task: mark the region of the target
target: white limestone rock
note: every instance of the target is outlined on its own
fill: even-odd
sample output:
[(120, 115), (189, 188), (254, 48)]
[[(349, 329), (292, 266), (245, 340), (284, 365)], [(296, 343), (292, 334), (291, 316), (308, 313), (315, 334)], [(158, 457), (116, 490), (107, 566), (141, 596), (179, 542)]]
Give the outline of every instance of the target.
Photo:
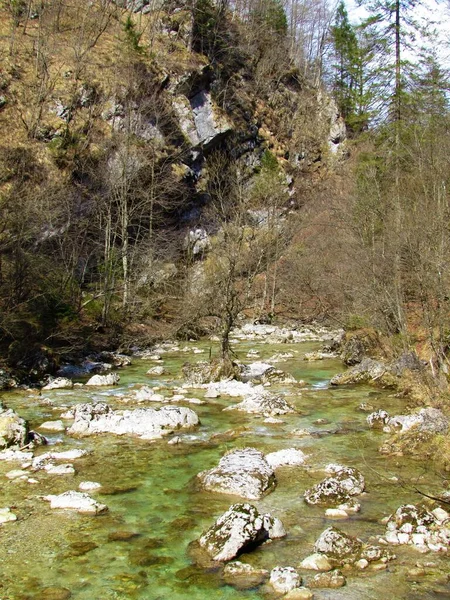
[(102, 486), (100, 483), (96, 482), (86, 481), (80, 482), (79, 489), (79, 490), (83, 491), (82, 492), (95, 491), (99, 490)]
[(340, 465), (335, 465), (336, 471), (331, 475), (311, 488), (305, 491), (304, 496), (305, 500), (308, 504), (315, 505), (335, 506), (346, 503), (350, 497), (361, 494), (365, 488), (365, 481), (363, 475), (356, 469), (349, 467), (344, 467)]
[(269, 464), (274, 469), (285, 466), (295, 466), (302, 465), (306, 462), (307, 456), (301, 450), (293, 448), (289, 448), (270, 453), (266, 455), (266, 459)]
[(6, 508), (0, 508), (0, 524), (16, 521), (17, 520), (17, 516), (13, 513), (12, 513), (10, 508), (8, 507), (4, 507)]
[(94, 375), (87, 381), (86, 386), (110, 386), (117, 385), (120, 380), (120, 376), (114, 372), (113, 373), (109, 373), (105, 375)]
[(258, 499), (274, 488), (276, 483), (274, 471), (261, 452), (253, 448), (245, 448), (230, 451), (221, 458), (217, 467), (199, 473), (198, 477), (203, 488), (210, 491), (235, 495), (248, 499)]
[(49, 464), (44, 467), (44, 469), (47, 473), (51, 475), (75, 475), (75, 470), (72, 464), (53, 465)]
[(282, 397), (284, 396), (274, 394), (265, 390), (263, 391), (259, 391), (248, 396), (240, 403), (226, 408), (225, 410), (236, 410), (252, 414), (259, 414), (266, 417), (287, 414), (295, 412), (294, 408)]
[(54, 379), (53, 379), (42, 388), (43, 391), (48, 391), (58, 389), (72, 389), (74, 385), (73, 381), (71, 379), (64, 377), (59, 377)]
[(327, 556), (321, 553), (314, 553), (303, 560), (300, 565), (300, 568), (308, 570), (313, 570), (317, 571), (324, 572), (328, 571), (332, 569), (332, 565), (328, 559)]
[(293, 567), (280, 567), (278, 566), (273, 569), (270, 574), (270, 583), (276, 593), (285, 594), (296, 588), (300, 587), (302, 581), (300, 576)]
[(348, 535), (340, 530), (333, 527), (329, 527), (320, 535), (315, 544), (314, 549), (315, 552), (325, 554), (330, 557), (340, 560), (352, 556), (356, 556), (361, 552), (362, 546), (362, 542), (357, 538)]
[(215, 523), (211, 528), (200, 537), (199, 544), (214, 561), (226, 562), (232, 559), (249, 546), (253, 547), (267, 540), (286, 535), (281, 521), (273, 528), (275, 519), (269, 515), (261, 515), (255, 507), (249, 504), (233, 504)]
[(199, 424), (199, 420), (197, 414), (189, 408), (176, 406), (164, 406), (158, 409), (149, 408), (123, 411), (113, 411), (107, 404), (98, 403), (96, 404), (83, 404), (76, 406), (74, 414), (74, 422), (68, 431), (70, 435), (86, 436), (103, 433), (112, 433), (118, 435), (134, 435), (146, 439), (155, 439), (181, 428), (192, 428)]
[(71, 490), (58, 495), (53, 495), (45, 496), (44, 499), (50, 502), (50, 509), (62, 509), (73, 510), (80, 513), (90, 514), (95, 515), (103, 513), (109, 510), (107, 506), (96, 501), (87, 494), (80, 492)]
[(43, 423), (39, 426), (39, 429), (46, 431), (53, 432), (61, 432), (65, 430), (65, 426), (61, 420), (57, 420), (55, 421), (47, 421)]

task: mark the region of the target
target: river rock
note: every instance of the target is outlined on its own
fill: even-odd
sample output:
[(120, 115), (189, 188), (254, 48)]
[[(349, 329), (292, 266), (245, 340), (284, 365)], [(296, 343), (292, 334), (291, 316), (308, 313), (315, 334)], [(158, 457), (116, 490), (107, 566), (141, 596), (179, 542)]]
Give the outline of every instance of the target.
[(450, 544), (450, 523), (440, 521), (435, 515), (424, 508), (413, 505), (402, 505), (397, 510), (389, 519), (386, 526), (387, 531), (384, 539), (389, 543), (394, 545), (411, 544), (421, 548), (425, 548), (435, 551), (446, 551)]
[(239, 367), (230, 361), (215, 360), (211, 361), (201, 361), (193, 364), (191, 363), (185, 363), (182, 368), (182, 372), (186, 382), (195, 385), (207, 384), (211, 382), (217, 382), (224, 379), (239, 379)]
[(240, 365), (241, 371), (241, 377), (242, 381), (260, 384), (271, 383), (295, 383), (295, 378), (289, 374), (275, 368), (272, 364), (261, 362), (256, 362), (249, 365)]
[(420, 409), (417, 413), (413, 413), (409, 415), (398, 415), (389, 419), (385, 430), (394, 431), (398, 430), (403, 433), (414, 428), (417, 431), (438, 434), (446, 434), (449, 428), (449, 419), (439, 409), (428, 407)]
[(380, 409), (374, 412), (373, 412), (367, 416), (367, 422), (370, 428), (377, 429), (383, 429), (390, 419), (390, 416), (388, 412), (382, 409)]
[(117, 373), (109, 373), (105, 375), (94, 375), (87, 381), (86, 386), (112, 386), (118, 384), (120, 377)]
[(240, 589), (249, 589), (257, 587), (263, 583), (269, 576), (269, 571), (262, 569), (258, 569), (248, 564), (237, 561), (229, 562), (224, 568), (223, 573), (223, 578), (226, 583)]
[(327, 556), (321, 553), (314, 553), (303, 560), (300, 565), (300, 568), (308, 570), (312, 570), (324, 572), (332, 570), (332, 565), (328, 559)]
[(223, 410), (236, 410), (253, 414), (260, 414), (267, 417), (268, 416), (282, 415), (295, 412), (294, 408), (284, 399), (282, 395), (277, 395), (265, 390), (257, 391), (245, 398), (241, 403), (228, 407)]
[(50, 502), (50, 507), (53, 509), (64, 509), (73, 510), (82, 513), (97, 515), (106, 512), (108, 509), (106, 505), (99, 503), (85, 493), (74, 491), (68, 491), (61, 494), (45, 496), (44, 499)]
[(266, 455), (266, 459), (270, 466), (274, 469), (284, 466), (294, 466), (303, 465), (308, 457), (302, 451), (294, 448), (289, 448), (270, 453)]
[(190, 428), (200, 424), (197, 414), (189, 408), (176, 406), (164, 406), (158, 409), (150, 408), (120, 411), (114, 411), (106, 404), (102, 403), (92, 404), (79, 404), (75, 409), (74, 422), (68, 431), (69, 435), (78, 435), (85, 436), (102, 433), (112, 433), (118, 435), (135, 435), (145, 439), (155, 439), (181, 428)]
[(79, 489), (82, 492), (95, 491), (99, 490), (102, 486), (101, 484), (97, 482), (87, 481), (80, 482)]
[(280, 520), (267, 514), (262, 516), (255, 507), (249, 504), (233, 504), (199, 540), (200, 545), (214, 561), (226, 562), (232, 559), (247, 548), (251, 548), (269, 539), (284, 537), (286, 533)]
[(207, 490), (216, 492), (236, 495), (248, 499), (258, 499), (275, 487), (276, 483), (274, 471), (261, 452), (253, 448), (245, 448), (228, 452), (220, 460), (218, 466), (210, 470), (204, 471), (198, 474), (202, 487)]
[(21, 447), (25, 445), (27, 441), (28, 431), (28, 427), (26, 421), (22, 418), (14, 411), (12, 409), (0, 408), (0, 449), (4, 449), (13, 446), (17, 446)]
[(43, 423), (39, 426), (39, 429), (52, 432), (61, 432), (65, 430), (65, 426), (61, 420), (56, 420), (58, 421), (47, 421)]
[(336, 569), (326, 573), (320, 573), (314, 576), (309, 582), (309, 586), (312, 588), (329, 588), (333, 589), (343, 587), (346, 583), (346, 578), (342, 574), (340, 570)]
[(285, 594), (296, 588), (300, 587), (302, 581), (300, 576), (293, 567), (282, 567), (278, 566), (273, 569), (270, 574), (270, 584), (277, 593)]
[(72, 380), (65, 377), (59, 377), (49, 381), (42, 389), (44, 391), (48, 391), (58, 389), (72, 389), (74, 385)]
[(346, 503), (350, 497), (361, 494), (365, 488), (365, 483), (363, 475), (356, 469), (349, 467), (342, 467), (337, 465), (337, 471), (332, 475), (326, 478), (311, 488), (305, 491), (304, 496), (306, 502), (311, 505), (327, 505), (334, 506)]
[(324, 554), (328, 557), (339, 561), (346, 559), (356, 558), (362, 549), (362, 542), (357, 538), (350, 536), (338, 529), (333, 527), (329, 527), (320, 535), (315, 544), (314, 549), (315, 552)]
[(358, 364), (357, 364), (344, 373), (338, 374), (333, 377), (330, 382), (331, 385), (339, 385), (363, 383), (370, 384), (376, 383), (382, 387), (395, 387), (398, 382), (396, 376), (392, 374), (388, 366), (382, 362), (369, 358), (365, 358)]
[(164, 366), (156, 366), (151, 368), (146, 372), (146, 375), (153, 376), (160, 376), (166, 373)]
[(6, 508), (0, 508), (0, 524), (16, 521), (17, 520), (17, 516), (13, 513), (12, 513), (10, 508), (8, 507), (4, 507)]
[(44, 469), (47, 473), (51, 475), (71, 475), (75, 474), (75, 469), (71, 464), (53, 465), (49, 464), (44, 467)]

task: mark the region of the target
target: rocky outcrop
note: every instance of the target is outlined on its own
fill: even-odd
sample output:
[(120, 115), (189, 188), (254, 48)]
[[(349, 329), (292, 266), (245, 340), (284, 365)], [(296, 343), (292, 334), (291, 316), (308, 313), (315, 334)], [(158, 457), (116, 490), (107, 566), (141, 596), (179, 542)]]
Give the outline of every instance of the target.
[(248, 499), (258, 499), (273, 489), (276, 484), (274, 471), (261, 452), (253, 448), (246, 448), (231, 451), (221, 458), (217, 467), (197, 474), (202, 486), (206, 490), (222, 493), (236, 495)]
[(311, 505), (330, 506), (334, 506), (343, 504), (349, 501), (351, 497), (361, 494), (365, 488), (365, 483), (363, 475), (357, 469), (336, 465), (336, 472), (306, 491), (305, 490), (304, 497), (306, 502)]
[(223, 410), (236, 410), (249, 413), (253, 413), (263, 415), (267, 417), (271, 416), (282, 415), (295, 412), (294, 408), (284, 399), (282, 395), (277, 395), (265, 390), (260, 391), (256, 391), (245, 398), (241, 403), (228, 407)]
[(210, 529), (201, 536), (199, 544), (214, 561), (226, 562), (234, 558), (244, 551), (268, 540), (284, 537), (286, 533), (280, 520), (267, 514), (261, 515), (255, 507), (249, 504), (234, 504), (220, 517)]
[(71, 435), (87, 436), (102, 433), (112, 433), (118, 435), (134, 435), (146, 439), (159, 438), (181, 428), (191, 428), (199, 424), (199, 419), (195, 412), (188, 408), (175, 406), (165, 406), (159, 409), (139, 409), (132, 411), (113, 411), (107, 404), (98, 403), (96, 404), (82, 404), (77, 406), (74, 411), (74, 422), (67, 432)]
[(1, 408), (0, 411), (0, 450), (14, 446), (22, 447), (26, 444), (28, 436), (28, 426), (25, 420), (19, 416), (16, 412), (11, 409)]

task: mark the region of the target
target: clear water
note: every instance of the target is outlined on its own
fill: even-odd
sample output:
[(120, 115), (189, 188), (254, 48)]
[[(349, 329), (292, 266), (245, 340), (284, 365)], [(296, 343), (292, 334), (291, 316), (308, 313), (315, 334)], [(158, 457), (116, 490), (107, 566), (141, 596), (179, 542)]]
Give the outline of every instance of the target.
[[(193, 408), (202, 420), (197, 431), (181, 434), (182, 444), (176, 445), (108, 435), (76, 440), (59, 433), (49, 436), (54, 449), (89, 448), (92, 453), (75, 462), (75, 476), (51, 476), (41, 471), (33, 475), (39, 484), (8, 480), (3, 474), (19, 465), (0, 462), (1, 506), (11, 506), (19, 520), (0, 527), (0, 600), (53, 599), (64, 592), (47, 588), (66, 588), (76, 600), (111, 599), (161, 600), (257, 599), (268, 597), (265, 588), (241, 591), (222, 583), (220, 569), (205, 572), (192, 564), (188, 547), (238, 498), (198, 490), (194, 478), (199, 471), (214, 466), (225, 451), (237, 447), (254, 446), (266, 452), (295, 446), (310, 455), (308, 468), (296, 467), (277, 470), (277, 489), (254, 505), (281, 518), (288, 532), (288, 538), (264, 545), (241, 560), (269, 569), (277, 565), (297, 566), (312, 550), (315, 539), (331, 523), (366, 541), (374, 539), (385, 531), (379, 520), (405, 502), (417, 502), (421, 499), (412, 489), (412, 484), (431, 494), (441, 491), (442, 479), (430, 466), (416, 459), (381, 456), (377, 450), (384, 435), (369, 430), (365, 424), (366, 414), (357, 408), (363, 401), (396, 413), (405, 409), (404, 402), (385, 393), (362, 387), (329, 390), (327, 383), (333, 374), (343, 369), (340, 361), (330, 360), (310, 363), (300, 360), (303, 354), (319, 347), (313, 343), (274, 346), (251, 343), (236, 347), (242, 360), (249, 348), (258, 348), (263, 360), (278, 352), (294, 351), (296, 357), (278, 366), (307, 382), (307, 388), (281, 386), (299, 413), (283, 417), (283, 424), (265, 424), (261, 417), (221, 409), (239, 400), (222, 397)], [(448, 558), (433, 554), (422, 555), (410, 548), (395, 549), (398, 557), (384, 572), (349, 573), (347, 586), (339, 590), (315, 590), (316, 599), (426, 599), (450, 597), (447, 579)], [(133, 404), (124, 404), (122, 396), (141, 383), (171, 387), (182, 385), (181, 366), (186, 360), (201, 360), (206, 355), (163, 354), (168, 376), (150, 378), (144, 374), (154, 362), (135, 358), (133, 365), (121, 372), (121, 385), (113, 389), (47, 392), (59, 410), (43, 405), (39, 395), (22, 391), (4, 394), (3, 401), (29, 420), (32, 427), (58, 418), (62, 407), (94, 398), (108, 401), (112, 406), (132, 408)], [(302, 499), (303, 491), (325, 476), (318, 469), (333, 461), (358, 467), (366, 477), (367, 493), (361, 497), (362, 512), (338, 523), (324, 517), (324, 510), (307, 506)], [(104, 487), (92, 495), (109, 506), (108, 514), (91, 517), (51, 509), (41, 496), (77, 489), (80, 481), (99, 481)], [(432, 563), (422, 577), (413, 577), (409, 571), (418, 563)], [(312, 427), (316, 435), (304, 438), (292, 437), (292, 430)], [(192, 390), (190, 396), (201, 397), (201, 390)], [(318, 419), (326, 419), (326, 424), (313, 424)], [(196, 344), (208, 350), (210, 344)]]

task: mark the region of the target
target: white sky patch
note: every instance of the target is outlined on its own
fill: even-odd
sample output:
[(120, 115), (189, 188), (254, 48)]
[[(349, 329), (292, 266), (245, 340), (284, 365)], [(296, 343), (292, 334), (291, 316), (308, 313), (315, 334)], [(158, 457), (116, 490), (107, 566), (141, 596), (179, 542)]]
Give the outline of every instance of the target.
[[(428, 25), (431, 30), (436, 30), (436, 38), (431, 44), (438, 52), (438, 56), (446, 68), (450, 68), (450, 7), (448, 2), (444, 0), (423, 0), (422, 4), (415, 8), (413, 15), (421, 24)], [(350, 20), (355, 25), (369, 15), (363, 7), (358, 7), (356, 0), (345, 0), (346, 5)], [(411, 50), (411, 59), (414, 59), (415, 50)]]

